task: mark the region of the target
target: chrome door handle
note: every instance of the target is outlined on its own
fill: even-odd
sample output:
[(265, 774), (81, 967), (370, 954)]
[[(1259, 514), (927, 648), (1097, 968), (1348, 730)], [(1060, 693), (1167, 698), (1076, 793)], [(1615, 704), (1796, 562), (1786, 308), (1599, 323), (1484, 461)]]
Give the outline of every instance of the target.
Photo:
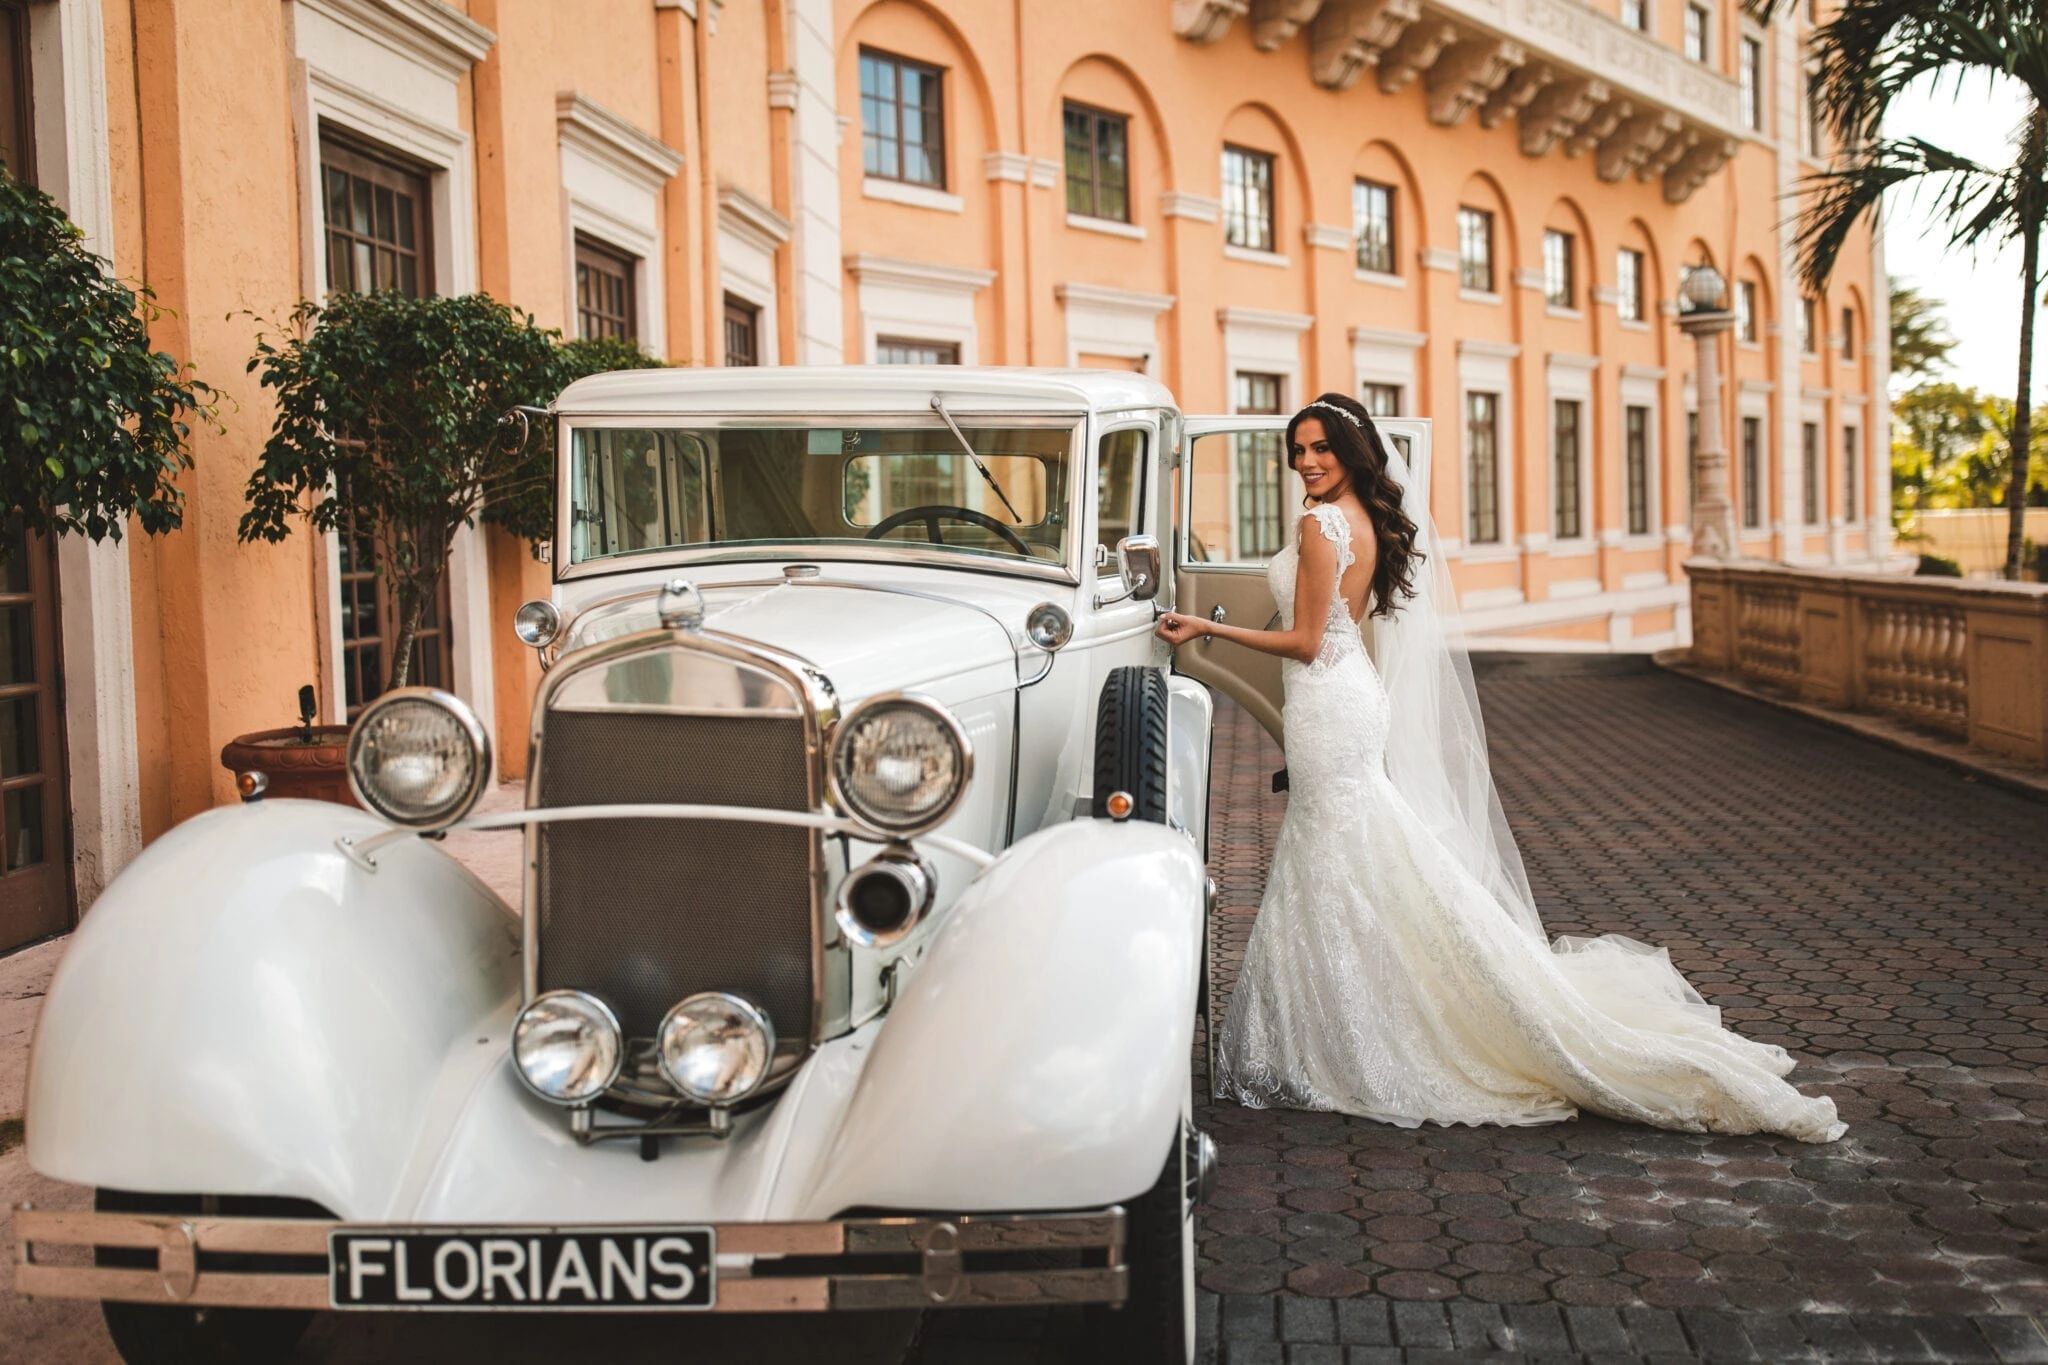
[(1215, 623), (1221, 623), (1226, 620), (1227, 614), (1225, 606), (1219, 603), (1213, 606), (1208, 618)]

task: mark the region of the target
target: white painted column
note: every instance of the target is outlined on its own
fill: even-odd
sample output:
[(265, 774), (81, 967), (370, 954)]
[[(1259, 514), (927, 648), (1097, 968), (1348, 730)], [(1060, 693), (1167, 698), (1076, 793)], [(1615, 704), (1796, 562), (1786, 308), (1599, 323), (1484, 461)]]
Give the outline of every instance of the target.
[(788, 0), (786, 46), (791, 68), (770, 74), (769, 105), (792, 110), (791, 201), (796, 363), (833, 365), (844, 360), (843, 284), (838, 156), (840, 128), (836, 106), (836, 65), (831, 36), (834, 29), (832, 0)]

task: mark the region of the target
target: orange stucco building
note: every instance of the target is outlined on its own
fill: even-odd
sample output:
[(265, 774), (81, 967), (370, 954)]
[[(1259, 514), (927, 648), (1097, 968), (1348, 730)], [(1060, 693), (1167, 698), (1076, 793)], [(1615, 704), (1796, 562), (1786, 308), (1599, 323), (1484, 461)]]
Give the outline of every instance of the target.
[[(43, 917), (0, 924), (17, 939), (60, 926), (143, 841), (232, 793), (217, 754), (235, 734), (290, 723), (304, 683), (334, 721), (374, 683), (380, 601), (374, 576), (329, 537), (244, 547), (234, 532), (271, 409), (245, 367), (261, 320), (338, 287), (490, 292), (569, 332), (624, 332), (675, 364), (885, 362), (1132, 365), (1162, 378), (1190, 412), (1289, 408), (1327, 388), (1436, 422), (1435, 509), (1471, 623), (1487, 636), (1559, 647), (1652, 646), (1684, 638), (1696, 356), (1675, 322), (1682, 269), (1709, 262), (1733, 283), (1717, 393), (1743, 550), (1790, 561), (1871, 562), (1888, 556), (1885, 292), (1878, 244), (1856, 239), (1824, 298), (1802, 299), (1790, 267), (1790, 189), (1819, 162), (1803, 88), (1804, 5), (1758, 27), (1730, 0), (704, 0), (17, 0), (2, 4), (32, 170), (124, 277), (148, 283), (165, 309), (156, 337), (229, 395), (221, 432), (198, 435), (184, 530), (163, 540), (55, 547), (40, 588), (10, 600), (52, 626), (30, 687), (62, 739), (32, 776), (46, 806), (35, 852), (70, 883)], [(547, 571), (521, 544), (478, 532), (457, 548), (429, 670), (509, 735), (523, 727), (536, 667), (505, 627), (518, 602), (546, 591)]]

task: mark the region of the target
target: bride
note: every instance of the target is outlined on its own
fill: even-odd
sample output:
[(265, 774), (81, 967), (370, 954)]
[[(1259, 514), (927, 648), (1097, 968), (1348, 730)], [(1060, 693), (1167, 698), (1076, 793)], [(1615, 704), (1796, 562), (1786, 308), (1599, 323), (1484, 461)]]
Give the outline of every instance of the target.
[[(1218, 1046), (1219, 1090), (1247, 1106), (1335, 1110), (1394, 1124), (1538, 1124), (1572, 1118), (1582, 1109), (1663, 1128), (1726, 1133), (1773, 1132), (1822, 1143), (1842, 1134), (1832, 1099), (1806, 1097), (1783, 1079), (1794, 1063), (1784, 1050), (1730, 1033), (1660, 950), (1618, 935), (1548, 943), (1491, 782), (1468, 663), (1442, 622), (1455, 599), (1429, 533), (1426, 490), (1412, 488), (1362, 404), (1334, 392), (1317, 398), (1290, 421), (1285, 448), (1309, 495), (1298, 543), (1276, 554), (1267, 573), (1281, 611), (1281, 630), (1247, 630), (1173, 612), (1161, 617), (1157, 633), (1174, 646), (1207, 636), (1282, 657), (1285, 679), (1284, 736), (1291, 792), (1268, 883)], [(1359, 626), (1370, 619), (1380, 666), (1367, 653)]]

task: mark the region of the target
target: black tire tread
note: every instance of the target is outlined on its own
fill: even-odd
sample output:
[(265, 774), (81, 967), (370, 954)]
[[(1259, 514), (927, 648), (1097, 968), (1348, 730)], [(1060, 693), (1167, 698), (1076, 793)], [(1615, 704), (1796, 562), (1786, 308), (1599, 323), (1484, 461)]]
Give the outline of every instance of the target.
[(1108, 795), (1119, 790), (1130, 793), (1134, 801), (1133, 818), (1164, 824), (1167, 818), (1168, 690), (1163, 671), (1132, 664), (1112, 669), (1106, 678), (1098, 701), (1093, 790), (1091, 813), (1106, 818)]
[(1126, 1259), (1130, 1297), (1120, 1309), (1096, 1309), (1098, 1330), (1092, 1333), (1084, 1359), (1109, 1365), (1179, 1365), (1186, 1357), (1182, 1293), (1182, 1227), (1186, 1174), (1183, 1168), (1184, 1143), (1178, 1133), (1156, 1184), (1141, 1196), (1126, 1202)]

